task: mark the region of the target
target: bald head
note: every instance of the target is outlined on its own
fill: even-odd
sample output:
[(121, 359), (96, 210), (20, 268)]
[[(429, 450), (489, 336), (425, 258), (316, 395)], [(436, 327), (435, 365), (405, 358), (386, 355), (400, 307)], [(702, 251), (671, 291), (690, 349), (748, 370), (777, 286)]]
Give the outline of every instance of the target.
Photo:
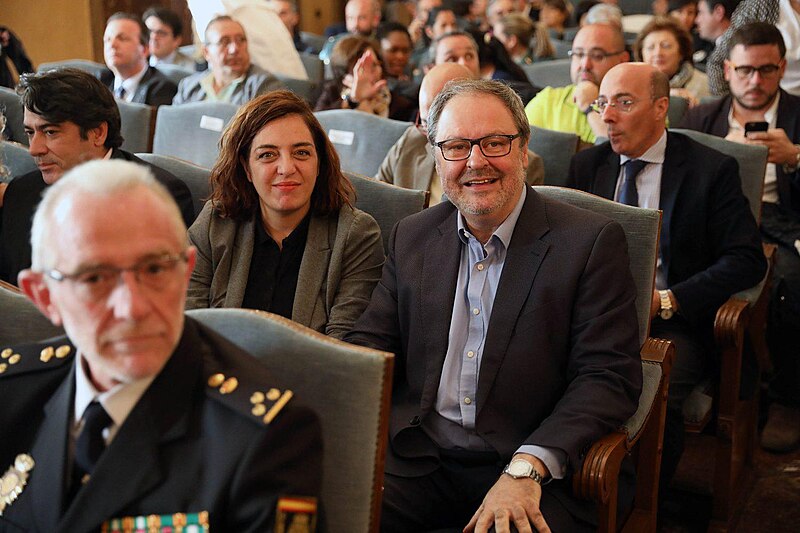
[(634, 158), (639, 157), (659, 140), (664, 131), (669, 102), (669, 83), (665, 75), (655, 67), (644, 63), (624, 63), (609, 69), (600, 86), (598, 101), (608, 104), (601, 116), (608, 129), (608, 137), (613, 150), (619, 154)]
[(419, 100), (420, 116), (426, 117), (431, 104), (434, 99), (439, 93), (447, 82), (456, 79), (474, 79), (475, 77), (472, 71), (467, 67), (457, 63), (443, 63), (433, 67), (425, 76), (421, 84), (419, 95)]

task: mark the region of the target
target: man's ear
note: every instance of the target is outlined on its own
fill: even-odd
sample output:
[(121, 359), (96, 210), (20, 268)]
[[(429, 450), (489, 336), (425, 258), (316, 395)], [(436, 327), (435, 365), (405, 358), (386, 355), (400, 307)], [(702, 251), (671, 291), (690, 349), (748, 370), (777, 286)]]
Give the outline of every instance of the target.
[(52, 301), (50, 291), (42, 273), (32, 271), (31, 269), (26, 269), (21, 271), (18, 277), (19, 286), (22, 291), (45, 316), (56, 326), (61, 326), (62, 322), (60, 314), (58, 310)]
[(93, 128), (88, 131), (89, 138), (95, 147), (100, 147), (104, 146), (108, 135), (108, 123), (103, 120), (97, 127)]

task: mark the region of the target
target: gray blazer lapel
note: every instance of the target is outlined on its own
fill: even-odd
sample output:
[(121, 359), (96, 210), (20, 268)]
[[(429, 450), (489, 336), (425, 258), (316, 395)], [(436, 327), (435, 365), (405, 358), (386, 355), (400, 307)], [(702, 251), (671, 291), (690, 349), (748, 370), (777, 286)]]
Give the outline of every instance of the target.
[[(44, 407), (45, 417), (30, 452), (35, 462), (27, 488), (30, 493), (30, 502), (29, 507), (40, 531), (55, 531), (61, 514), (64, 495), (69, 476), (66, 471), (67, 444), (69, 440), (69, 425), (73, 418), (72, 413), (74, 398), (75, 369), (74, 364), (69, 374)], [(20, 498), (20, 504), (25, 495), (24, 491)]]
[(298, 279), (292, 311), (292, 320), (302, 324), (310, 324), (322, 285), (328, 273), (331, 253), (331, 244), (335, 239), (336, 224), (332, 222), (332, 218), (328, 217), (312, 216), (309, 222), (307, 240), (298, 275)]
[(224, 286), (212, 287), (211, 294), (219, 294), (224, 292), (224, 307), (241, 307), (248, 279), (254, 244), (254, 225), (257, 221), (258, 214), (255, 219), (237, 225), (230, 257), (229, 273), (226, 278), (221, 271), (212, 282), (212, 286), (225, 284)]
[(496, 295), (488, 328), (484, 352), (481, 359), (477, 398), (478, 414), (484, 405), (490, 390), (505, 356), (508, 345), (522, 309), (529, 297), (534, 280), (549, 247), (541, 238), (549, 231), (544, 203), (539, 196), (528, 187), (526, 200), (516, 225), (506, 257)]
[(425, 330), (425, 347), (427, 358), (426, 379), (420, 403), (424, 411), (432, 407), (435, 400), (446, 354), (461, 252), (461, 242), (457, 235), (456, 217), (459, 212), (453, 208), (453, 213), (433, 231), (433, 235), (425, 246), (425, 251), (420, 290), (421, 294), (419, 311)]

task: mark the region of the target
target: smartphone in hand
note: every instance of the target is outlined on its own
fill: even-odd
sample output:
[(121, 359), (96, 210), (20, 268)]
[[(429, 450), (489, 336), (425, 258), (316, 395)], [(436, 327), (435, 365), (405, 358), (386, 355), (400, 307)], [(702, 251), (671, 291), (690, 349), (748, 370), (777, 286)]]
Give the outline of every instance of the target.
[(746, 138), (750, 132), (767, 132), (769, 125), (766, 121), (757, 121), (755, 122), (748, 122), (744, 125), (745, 133)]

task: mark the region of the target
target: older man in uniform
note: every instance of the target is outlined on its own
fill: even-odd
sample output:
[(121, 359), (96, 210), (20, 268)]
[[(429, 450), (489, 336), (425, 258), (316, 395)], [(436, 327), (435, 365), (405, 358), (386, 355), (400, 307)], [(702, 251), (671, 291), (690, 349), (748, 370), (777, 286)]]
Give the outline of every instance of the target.
[(157, 527), (194, 525), (221, 531), (271, 531), (276, 524), (313, 524), (321, 474), (321, 435), (315, 414), (293, 401), (291, 391), (275, 381), (258, 361), (183, 314), (186, 289), (195, 258), (176, 204), (145, 167), (122, 161), (95, 161), (75, 168), (48, 190), (34, 218), (32, 233), (33, 266), (20, 274), (21, 289), (54, 324), (63, 326), (68, 336), (43, 344), (7, 348), (0, 353), (0, 428), (0, 464), (5, 472), (0, 483), (0, 530), (56, 532), (122, 530), (132, 526)]

